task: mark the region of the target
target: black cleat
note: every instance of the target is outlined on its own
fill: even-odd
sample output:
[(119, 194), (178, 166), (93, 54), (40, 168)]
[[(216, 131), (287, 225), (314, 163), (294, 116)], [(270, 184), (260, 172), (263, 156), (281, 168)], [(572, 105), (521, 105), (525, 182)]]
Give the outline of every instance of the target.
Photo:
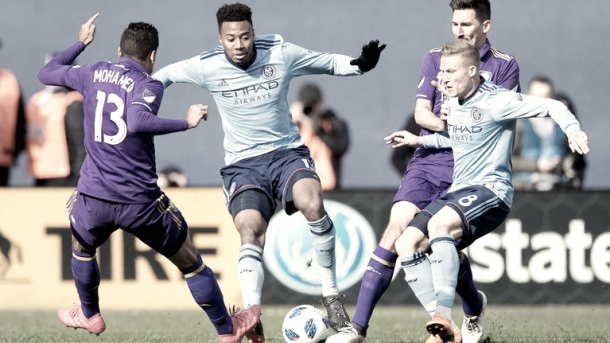
[(322, 297), (322, 302), (327, 309), (327, 313), (329, 324), (334, 330), (338, 332), (342, 328), (350, 324), (350, 319), (340, 299), (345, 295), (332, 295), (330, 296)]

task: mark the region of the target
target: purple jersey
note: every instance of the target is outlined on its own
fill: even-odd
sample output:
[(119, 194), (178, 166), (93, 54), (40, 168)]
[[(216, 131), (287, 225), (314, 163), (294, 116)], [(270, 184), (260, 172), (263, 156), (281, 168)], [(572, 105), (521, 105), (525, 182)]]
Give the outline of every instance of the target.
[(80, 171), (80, 177), (77, 188), (79, 192), (101, 199), (121, 203), (146, 203), (159, 198), (161, 192), (157, 184), (154, 135), (186, 130), (188, 126), (188, 121), (156, 117), (162, 99), (164, 88), (160, 82), (151, 78), (148, 72), (139, 62), (127, 57), (121, 57), (118, 63), (105, 61), (79, 66), (71, 66), (72, 61), (86, 48), (82, 42), (78, 42), (59, 54), (41, 69), (38, 78), (43, 84), (63, 86), (80, 92), (84, 99), (84, 143), (87, 154)]

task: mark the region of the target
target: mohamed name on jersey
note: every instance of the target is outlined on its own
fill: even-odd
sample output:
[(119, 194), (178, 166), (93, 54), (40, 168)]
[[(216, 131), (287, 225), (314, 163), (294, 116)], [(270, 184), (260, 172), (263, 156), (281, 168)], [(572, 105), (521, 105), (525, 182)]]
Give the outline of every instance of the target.
[[(118, 85), (129, 93), (134, 89), (135, 83), (133, 79), (118, 71), (105, 69), (101, 69), (99, 70), (95, 70), (94, 73), (93, 82), (99, 82), (112, 83)], [(125, 66), (119, 65), (114, 65), (122, 68), (126, 70)]]

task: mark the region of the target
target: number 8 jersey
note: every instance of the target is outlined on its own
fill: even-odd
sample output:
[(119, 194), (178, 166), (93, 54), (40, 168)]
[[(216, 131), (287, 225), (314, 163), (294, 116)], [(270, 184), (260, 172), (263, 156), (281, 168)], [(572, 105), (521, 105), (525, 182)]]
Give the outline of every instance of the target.
[(187, 130), (188, 121), (156, 117), (163, 95), (164, 88), (160, 81), (154, 80), (140, 63), (128, 57), (121, 57), (117, 63), (105, 61), (79, 66), (71, 66), (72, 61), (86, 48), (82, 41), (77, 43), (60, 53), (42, 68), (38, 76), (42, 83), (63, 86), (78, 91), (83, 95), (84, 113), (84, 143), (87, 154), (80, 171), (80, 177), (77, 188), (79, 192), (102, 199), (122, 203), (146, 203), (159, 197), (161, 192), (157, 184), (154, 135)]

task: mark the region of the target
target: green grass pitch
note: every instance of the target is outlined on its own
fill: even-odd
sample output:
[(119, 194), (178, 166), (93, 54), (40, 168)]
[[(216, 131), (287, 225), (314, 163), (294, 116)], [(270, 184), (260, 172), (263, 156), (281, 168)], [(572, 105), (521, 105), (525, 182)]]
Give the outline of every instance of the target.
[[(177, 342), (218, 342), (215, 331), (203, 312), (196, 309), (189, 311), (104, 311), (103, 315), (107, 325), (106, 331), (99, 336), (92, 335), (83, 330), (68, 329), (59, 322), (54, 311), (0, 311), (0, 342), (120, 342), (124, 343)], [(593, 342), (597, 343), (610, 342), (610, 305), (549, 306), (521, 307), (495, 306), (490, 302), (486, 318), (485, 336), (482, 342), (492, 343), (577, 342)], [(375, 310), (367, 336), (367, 343), (399, 343), (424, 342), (427, 336), (424, 326), (428, 316), (421, 307), (411, 306), (380, 306)], [(293, 306), (282, 306), (268, 305), (263, 307), (263, 322), (268, 343), (282, 343), (281, 326), (284, 315)], [(457, 313), (459, 306), (454, 309), (454, 314), (461, 324), (461, 314)], [(348, 312), (353, 315), (354, 307), (348, 306)]]

